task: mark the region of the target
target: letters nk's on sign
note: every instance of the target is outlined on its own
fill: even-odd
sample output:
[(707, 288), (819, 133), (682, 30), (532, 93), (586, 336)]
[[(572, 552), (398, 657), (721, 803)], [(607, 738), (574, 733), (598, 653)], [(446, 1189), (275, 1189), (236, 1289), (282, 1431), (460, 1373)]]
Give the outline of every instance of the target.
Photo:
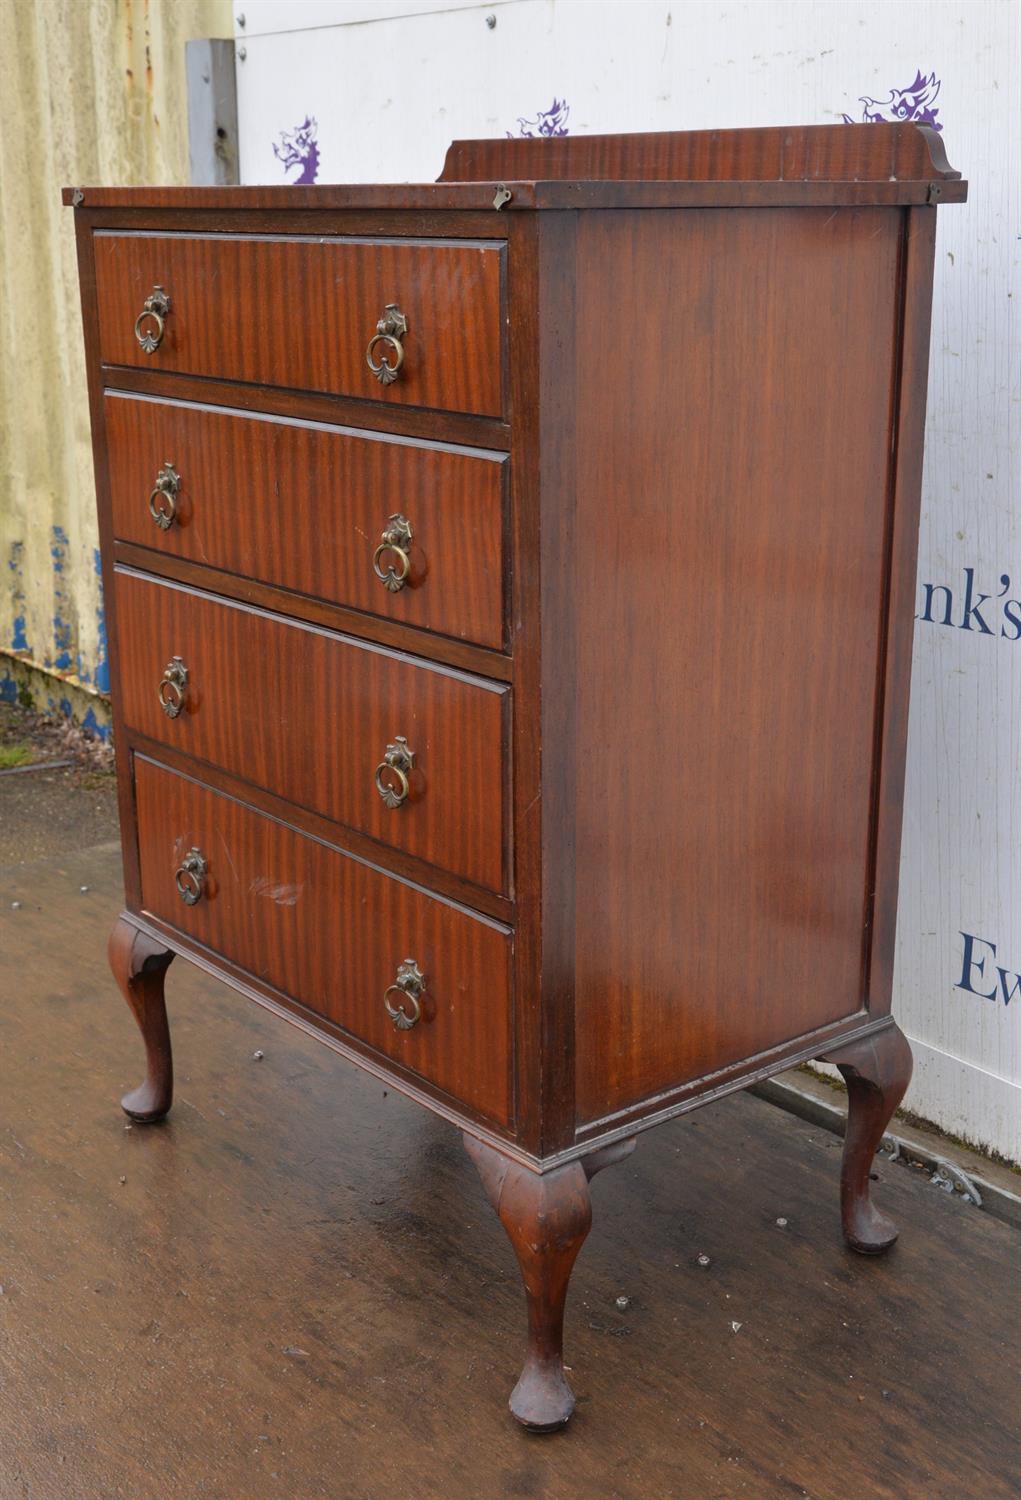
[[(975, 587), (975, 568), (968, 567), (963, 570), (964, 585), (955, 598), (953, 589), (947, 584), (924, 583), (922, 587), (924, 595), (921, 614), (914, 617), (922, 622), (943, 625), (987, 636), (997, 636), (1010, 641), (1021, 640), (1021, 601), (1007, 595), (1012, 583), (1008, 573), (1001, 574), (995, 592), (984, 593)], [(955, 613), (961, 617), (955, 620)]]

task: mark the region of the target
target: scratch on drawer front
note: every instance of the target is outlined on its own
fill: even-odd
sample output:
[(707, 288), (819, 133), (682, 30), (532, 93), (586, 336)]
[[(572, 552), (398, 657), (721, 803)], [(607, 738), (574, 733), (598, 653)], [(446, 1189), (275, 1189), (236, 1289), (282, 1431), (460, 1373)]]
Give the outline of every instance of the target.
[(219, 839), (226, 859), (236, 880), (238, 879), (238, 873), (225, 840), (224, 839), (222, 833), (219, 833)]
[(193, 537), (194, 543), (202, 557), (202, 560), (208, 562), (208, 555), (204, 546), (201, 535), (198, 528), (193, 521), (192, 525)]
[(303, 890), (303, 884), (293, 885), (271, 883), (270, 877), (257, 877), (251, 882), (250, 889), (251, 894), (267, 896), (281, 906), (295, 906)]

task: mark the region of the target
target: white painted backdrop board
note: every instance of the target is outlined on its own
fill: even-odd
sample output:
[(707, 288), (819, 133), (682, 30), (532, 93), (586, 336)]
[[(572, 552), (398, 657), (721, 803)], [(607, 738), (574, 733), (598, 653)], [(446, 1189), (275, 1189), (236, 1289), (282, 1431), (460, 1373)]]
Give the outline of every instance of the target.
[[(325, 0), (243, 0), (235, 6), (241, 170), (245, 183), (286, 182), (313, 171), (318, 182), (433, 180), (451, 138), (567, 129), (572, 133), (822, 123), (875, 116), (928, 118), (945, 131), (951, 160), (972, 182), (970, 203), (942, 211), (939, 223), (906, 808), (894, 1005), (917, 1056), (909, 1107), (955, 1133), (1021, 1162), (1021, 756), (1017, 731), (1021, 684), (1021, 547), (1018, 503), (1021, 368), (1016, 287), (1021, 240), (1020, 9), (1012, 0), (819, 2), (811, 0), (759, 0), (755, 3), (581, 3), (577, 0), (511, 0), (498, 4), (346, 3)], [(820, 359), (840, 358), (840, 349), (820, 349)]]

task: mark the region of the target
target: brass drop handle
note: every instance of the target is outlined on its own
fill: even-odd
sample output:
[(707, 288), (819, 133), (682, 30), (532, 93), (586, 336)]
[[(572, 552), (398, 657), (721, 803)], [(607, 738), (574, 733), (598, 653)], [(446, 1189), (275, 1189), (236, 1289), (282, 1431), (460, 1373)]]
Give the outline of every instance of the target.
[(184, 661), (175, 655), (168, 664), (159, 683), (158, 694), (160, 705), (166, 715), (172, 719), (178, 717), (184, 705), (189, 673)]
[(174, 469), (170, 461), (166, 461), (157, 474), (155, 484), (149, 496), (149, 509), (154, 522), (164, 531), (168, 531), (177, 516), (177, 497), (180, 487), (180, 477)]
[(393, 743), (387, 745), (384, 757), (375, 772), (375, 783), (377, 791), (386, 806), (392, 809), (399, 808), (407, 799), (410, 791), (409, 772), (414, 768), (415, 756), (404, 737), (398, 736)]
[(208, 872), (208, 865), (199, 848), (192, 848), (175, 871), (175, 884), (183, 902), (190, 907), (196, 905), (204, 893), (205, 880)]
[[(396, 981), (386, 989), (383, 999), (386, 1011), (395, 1028), (404, 1031), (412, 1029), (422, 1017), (421, 997), (426, 987), (426, 980), (414, 959), (408, 958), (398, 965)], [(397, 1005), (391, 1002), (391, 996), (399, 997)]]
[(170, 309), (170, 298), (161, 285), (156, 285), (150, 295), (145, 299), (142, 310), (135, 321), (134, 332), (137, 342), (144, 353), (151, 354), (159, 347), (165, 332), (165, 321)]
[[(366, 354), (369, 369), (381, 384), (388, 385), (396, 380), (403, 364), (405, 355), (403, 342), (408, 330), (407, 320), (396, 304), (387, 304), (383, 316), (378, 320), (376, 333), (370, 341)], [(374, 356), (378, 344), (383, 346), (380, 351), (378, 363)], [(386, 353), (392, 353), (392, 362), (386, 359)]]
[[(406, 518), (398, 512), (389, 517), (373, 556), (373, 568), (376, 575), (389, 591), (396, 593), (404, 587), (410, 571), (410, 560), (409, 549), (413, 534), (412, 527)], [(381, 566), (382, 560), (387, 553), (391, 560), (385, 569)]]

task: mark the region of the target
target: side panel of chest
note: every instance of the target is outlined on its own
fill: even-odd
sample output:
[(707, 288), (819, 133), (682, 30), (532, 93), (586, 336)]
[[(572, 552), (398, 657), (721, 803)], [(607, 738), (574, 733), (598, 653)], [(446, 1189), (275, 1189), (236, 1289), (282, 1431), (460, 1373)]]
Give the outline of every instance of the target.
[[(865, 1006), (890, 537), (891, 423), (896, 391), (903, 215), (875, 209), (588, 214), (578, 227), (577, 408), (576, 938), (578, 1118), (591, 1121), (857, 1013)], [(613, 266), (613, 296), (606, 295), (606, 266)]]

